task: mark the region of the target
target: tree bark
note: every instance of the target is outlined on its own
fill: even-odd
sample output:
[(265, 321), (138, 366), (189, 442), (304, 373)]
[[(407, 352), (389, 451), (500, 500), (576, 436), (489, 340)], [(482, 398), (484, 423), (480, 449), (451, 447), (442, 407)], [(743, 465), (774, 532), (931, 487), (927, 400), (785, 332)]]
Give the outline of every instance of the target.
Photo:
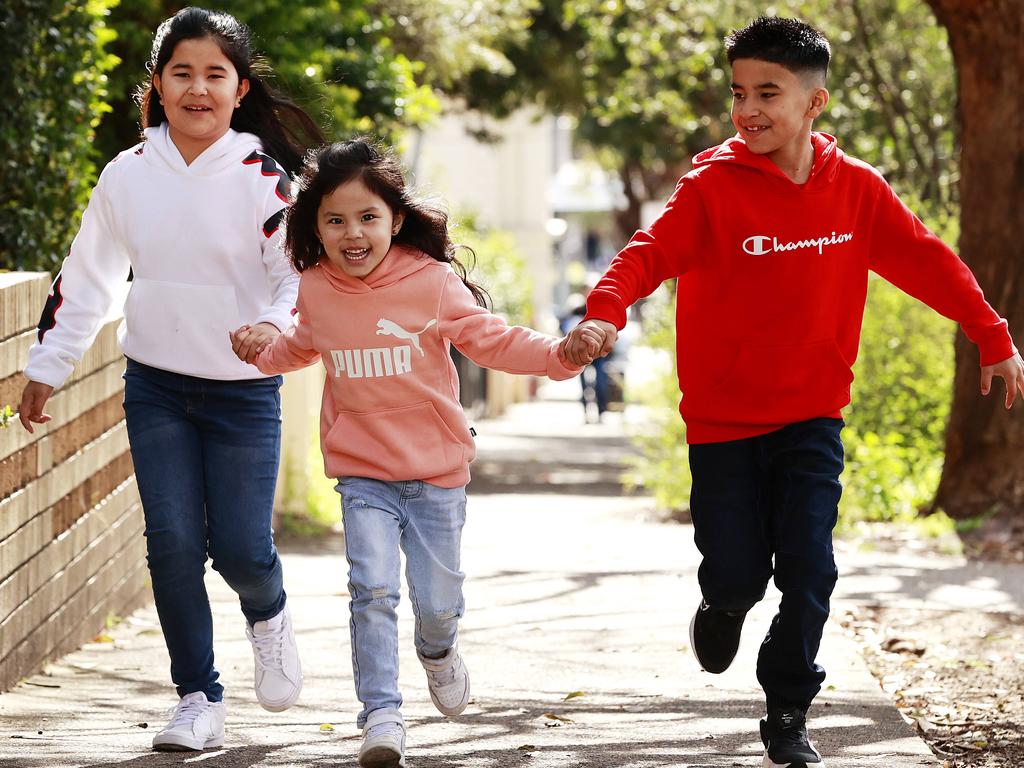
[[(961, 220), (960, 255), (974, 272), (991, 305), (1005, 318), (1018, 341), (1024, 331), (1024, 195), (1024, 133), (1019, 126), (1024, 109), (1024, 3), (1019, 0), (928, 0), (940, 23), (946, 27), (958, 72), (958, 114), (961, 142)], [(995, 514), (1024, 518), (1024, 417), (1020, 400), (1010, 413), (1004, 412), (1002, 380), (996, 381), (988, 398), (979, 396), (978, 350), (958, 331), (955, 347), (956, 365), (953, 402), (946, 438), (945, 464), (934, 504), (956, 519)]]

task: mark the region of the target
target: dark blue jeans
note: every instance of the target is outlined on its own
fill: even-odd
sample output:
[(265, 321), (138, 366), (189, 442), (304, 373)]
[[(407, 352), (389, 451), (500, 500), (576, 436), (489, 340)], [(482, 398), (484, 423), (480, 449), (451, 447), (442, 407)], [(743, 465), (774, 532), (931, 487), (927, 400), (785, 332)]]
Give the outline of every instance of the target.
[(715, 609), (747, 610), (764, 597), (771, 576), (783, 597), (758, 656), (757, 678), (765, 692), (768, 710), (798, 706), (806, 712), (825, 677), (824, 669), (815, 662), (837, 575), (831, 539), (841, 493), (839, 477), (843, 469), (842, 420), (819, 418), (790, 425), (769, 434), (721, 443), (690, 445), (689, 457), (692, 474), (691, 511), (697, 546), (704, 558), (697, 573), (704, 599)]
[(272, 538), (271, 517), (280, 450), (280, 377), (239, 381), (222, 381), (198, 378), (156, 369), (129, 359), (126, 364), (124, 409), (137, 482), (144, 511), (148, 561), (156, 607), (171, 661), (171, 676), (180, 697), (201, 690), (213, 701), (222, 700), (223, 692), (214, 663), (211, 608), (204, 583), (205, 564), (209, 555), (213, 566), (239, 596), (242, 612), (250, 624), (277, 615), (285, 605), (281, 564)]

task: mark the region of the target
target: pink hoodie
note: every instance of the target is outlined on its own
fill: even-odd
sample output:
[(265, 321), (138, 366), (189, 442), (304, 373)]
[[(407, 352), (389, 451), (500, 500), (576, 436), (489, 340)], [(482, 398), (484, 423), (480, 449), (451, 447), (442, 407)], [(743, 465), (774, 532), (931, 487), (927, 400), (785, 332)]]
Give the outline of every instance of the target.
[(301, 274), (297, 305), (299, 322), (260, 354), (255, 365), (265, 374), (285, 373), (323, 360), (327, 372), (321, 411), (321, 445), (328, 477), (357, 476), (392, 481), (420, 479), (442, 487), (458, 487), (469, 482), (469, 467), (476, 450), (459, 398), (459, 381), (448, 350), (452, 344), (479, 365), (518, 374), (545, 375), (560, 381), (577, 375), (581, 369), (565, 365), (557, 355), (558, 340), (523, 327), (511, 326), (475, 303), (474, 298), (451, 267), (416, 250), (393, 246), (384, 260), (366, 280), (350, 277), (326, 259)]

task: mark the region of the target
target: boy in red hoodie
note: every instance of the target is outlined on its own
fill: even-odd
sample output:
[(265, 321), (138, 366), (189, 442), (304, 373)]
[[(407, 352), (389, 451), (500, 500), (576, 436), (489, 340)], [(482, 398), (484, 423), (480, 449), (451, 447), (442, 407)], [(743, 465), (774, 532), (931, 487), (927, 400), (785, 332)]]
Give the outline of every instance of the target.
[(842, 153), (833, 137), (811, 130), (830, 98), (824, 84), (831, 50), (821, 33), (794, 19), (760, 18), (725, 39), (732, 70), (732, 120), (738, 135), (698, 155), (654, 224), (634, 235), (590, 294), (585, 319), (563, 343), (569, 361), (587, 363), (586, 329), (603, 334), (605, 354), (625, 323), (626, 308), (670, 278), (677, 278), (677, 362), (692, 474), (691, 510), (696, 543), (703, 557), (698, 573), (703, 599), (690, 626), (692, 650), (705, 670), (721, 674), (734, 659), (745, 614), (762, 597), (772, 576), (783, 597), (758, 656), (757, 675), (766, 697), (767, 716), (761, 723), (765, 767), (821, 767), (821, 756), (807, 737), (804, 717), (826, 674), (815, 661), (837, 574), (830, 535), (837, 517), (843, 459), (841, 409), (848, 404), (870, 270), (959, 323), (980, 351), (982, 393), (987, 395), (994, 375), (1005, 379), (1007, 408), (1024, 388), (1024, 366), (1003, 320), (992, 310), (967, 266), (914, 216), (872, 167)]

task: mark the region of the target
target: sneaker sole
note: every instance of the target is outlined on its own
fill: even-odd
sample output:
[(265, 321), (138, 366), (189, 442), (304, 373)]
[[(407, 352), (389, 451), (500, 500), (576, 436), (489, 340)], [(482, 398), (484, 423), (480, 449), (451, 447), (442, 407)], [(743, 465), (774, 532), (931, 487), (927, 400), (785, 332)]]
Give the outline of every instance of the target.
[(762, 763), (762, 768), (825, 768), (825, 764), (823, 761), (809, 762), (801, 760), (783, 763), (775, 763), (765, 751)]
[(387, 747), (374, 747), (358, 756), (358, 763), (361, 768), (404, 768), (405, 764), (404, 756)]
[(207, 740), (202, 746), (196, 746), (189, 743), (166, 741), (157, 743), (155, 740), (151, 748), (156, 751), (181, 752), (198, 752), (208, 748), (221, 747), (224, 742), (224, 735)]
[(257, 700), (264, 710), (277, 713), (285, 711), (294, 705), (300, 697), (303, 686), (303, 681), (300, 677), (300, 681), (293, 694), (288, 698), (279, 703), (277, 702), (265, 701), (259, 697), (258, 691), (257, 693)]

